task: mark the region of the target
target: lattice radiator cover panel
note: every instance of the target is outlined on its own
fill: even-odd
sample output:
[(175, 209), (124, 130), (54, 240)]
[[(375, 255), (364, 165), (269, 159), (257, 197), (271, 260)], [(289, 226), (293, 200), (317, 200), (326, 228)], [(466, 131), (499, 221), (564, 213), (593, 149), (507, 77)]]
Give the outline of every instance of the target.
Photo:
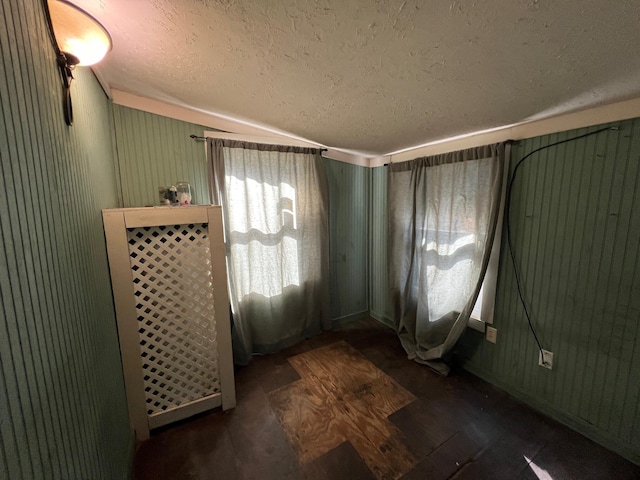
[(204, 223), (183, 225), (128, 228), (127, 232), (136, 303), (137, 320), (147, 408), (148, 415), (153, 415), (220, 392), (217, 339), (213, 295), (213, 277), (208, 236), (208, 225)]

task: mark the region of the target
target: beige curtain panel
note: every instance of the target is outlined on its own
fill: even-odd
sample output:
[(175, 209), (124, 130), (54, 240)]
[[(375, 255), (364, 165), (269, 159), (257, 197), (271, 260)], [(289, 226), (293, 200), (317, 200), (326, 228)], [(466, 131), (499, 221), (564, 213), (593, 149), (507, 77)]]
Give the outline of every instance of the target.
[(506, 179), (505, 144), (496, 144), (393, 164), (388, 167), (389, 277), (395, 326), (402, 344), (411, 359), (424, 363), (444, 374), (448, 374), (447, 355), (464, 331), (482, 285), (495, 235), (503, 183)]
[(305, 148), (256, 144), (208, 138), (209, 181), (212, 199), (223, 206), (233, 323), (234, 361), (238, 364), (248, 364), (252, 354), (273, 352), (330, 327), (328, 275), (329, 261), (328, 188), (324, 167), (318, 150)]

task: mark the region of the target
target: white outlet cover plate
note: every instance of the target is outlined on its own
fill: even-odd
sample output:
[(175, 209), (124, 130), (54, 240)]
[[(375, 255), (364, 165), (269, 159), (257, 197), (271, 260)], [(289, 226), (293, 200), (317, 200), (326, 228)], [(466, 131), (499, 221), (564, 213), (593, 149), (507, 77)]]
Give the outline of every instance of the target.
[(486, 331), (486, 340), (490, 342), (495, 344), (497, 340), (497, 329), (493, 327), (487, 326)]
[[(545, 350), (542, 350), (539, 354), (539, 366), (541, 366), (550, 370), (552, 369), (553, 365), (553, 353), (549, 351)], [(543, 356), (544, 354), (544, 358), (545, 362), (543, 362)]]

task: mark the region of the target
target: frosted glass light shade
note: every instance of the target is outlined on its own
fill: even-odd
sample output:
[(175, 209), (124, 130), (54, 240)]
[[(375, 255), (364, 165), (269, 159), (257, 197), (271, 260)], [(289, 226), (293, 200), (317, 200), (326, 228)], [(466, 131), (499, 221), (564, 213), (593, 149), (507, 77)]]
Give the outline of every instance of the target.
[(93, 17), (78, 7), (68, 2), (60, 0), (49, 0), (49, 8), (54, 31), (58, 46), (61, 51), (75, 56), (79, 61), (78, 65), (92, 65), (100, 61), (112, 47), (111, 37), (105, 28)]

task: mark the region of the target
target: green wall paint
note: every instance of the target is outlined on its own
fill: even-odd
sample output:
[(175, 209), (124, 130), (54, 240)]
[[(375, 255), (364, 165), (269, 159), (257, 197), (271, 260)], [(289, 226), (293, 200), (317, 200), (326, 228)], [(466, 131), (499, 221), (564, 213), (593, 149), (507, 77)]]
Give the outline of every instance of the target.
[(204, 143), (188, 137), (192, 134), (202, 136), (207, 127), (177, 120), (117, 105), (113, 105), (114, 117), (115, 137), (123, 201), (123, 207), (135, 207), (158, 205), (158, 187), (174, 185), (181, 180), (191, 183), (194, 204), (210, 204), (209, 193), (207, 183), (205, 149)]
[[(0, 294), (2, 302), (0, 417), (0, 478), (128, 478), (132, 442), (126, 408), (99, 209), (157, 203), (157, 187), (185, 180), (192, 184), (196, 203), (208, 203), (204, 146), (187, 137), (206, 128), (110, 104), (90, 72), (78, 68), (73, 88), (75, 126), (65, 127), (60, 106), (60, 85), (39, 2), (1, 0), (4, 23), (0, 28), (0, 88), (2, 184), (6, 193), (0, 206)], [(556, 354), (552, 372), (536, 366), (536, 348), (517, 300), (512, 272), (503, 249), (495, 318), (499, 333), (497, 345), (486, 343), (478, 333), (468, 330), (457, 351), (468, 369), (639, 463), (640, 455), (638, 400), (640, 393), (640, 342), (638, 334), (640, 307), (639, 223), (635, 215), (639, 206), (640, 120), (621, 122), (621, 130), (541, 152), (524, 169), (513, 201), (514, 237), (535, 322), (545, 347)], [(368, 314), (388, 323), (391, 315), (386, 282), (386, 169), (367, 169), (326, 159), (330, 187), (332, 319), (342, 321)], [(530, 139), (513, 148), (515, 159), (543, 145), (587, 130)]]
[[(640, 289), (640, 216), (640, 119), (616, 123), (621, 129), (542, 151), (534, 155), (520, 170), (512, 205), (513, 240), (522, 271), (526, 294), (543, 347), (554, 352), (554, 369), (550, 371), (537, 366), (537, 347), (519, 302), (506, 242), (503, 238), (494, 323), (499, 332), (497, 344), (488, 343), (480, 333), (469, 328), (457, 348), (457, 355), (467, 369), (637, 463), (640, 459)], [(388, 324), (392, 314), (386, 291), (386, 168), (375, 168), (372, 173), (371, 204), (371, 315)], [(517, 160), (538, 147), (598, 129), (594, 127), (521, 141), (513, 150), (511, 169)]]
[(2, 308), (0, 320), (0, 478), (128, 479), (134, 440), (128, 421), (100, 209), (118, 206), (111, 137), (111, 106), (90, 71), (78, 67), (72, 89), (76, 125), (70, 128), (64, 124), (61, 106), (61, 84), (40, 1), (0, 1), (3, 22), (0, 26), (0, 121), (0, 173), (4, 195), (0, 201), (0, 293)]
[[(554, 368), (550, 371), (537, 366), (538, 351), (517, 296), (513, 272), (503, 238), (494, 325), (498, 330), (498, 342), (494, 345), (485, 341), (479, 333), (468, 330), (458, 349), (466, 368), (636, 462), (640, 463), (640, 319), (640, 216), (640, 120), (618, 122), (620, 129), (548, 149), (534, 155), (521, 168), (514, 192), (512, 209), (513, 239), (533, 320), (544, 349), (554, 352)], [(512, 164), (537, 147), (598, 129), (594, 127), (522, 141), (513, 149)]]
[[(189, 138), (190, 134), (202, 135), (206, 127), (171, 119), (125, 107), (114, 105), (115, 140), (117, 147), (123, 202), (125, 207), (157, 204), (157, 186), (169, 185), (183, 179), (190, 182), (194, 191), (194, 200), (199, 203), (209, 203), (206, 170), (205, 148), (202, 142), (196, 142)], [(330, 195), (330, 247), (331, 311), (334, 322), (346, 321), (368, 315), (368, 206), (370, 175), (370, 169), (332, 160), (325, 159)]]
[(391, 301), (389, 296), (387, 264), (387, 167), (378, 167), (371, 169), (371, 194), (370, 198), (371, 224), (370, 247), (370, 296), (371, 316), (376, 319), (390, 326), (393, 324), (392, 317)]
[(328, 159), (324, 159), (329, 186), (330, 208), (330, 262), (331, 315), (334, 322), (342, 322), (369, 316), (368, 287), (368, 243), (369, 229), (368, 206), (370, 175), (370, 169)]
[[(556, 368), (550, 372), (537, 367), (535, 345), (527, 328), (513, 288), (513, 277), (503, 248), (495, 323), (500, 332), (498, 345), (487, 344), (475, 331), (469, 331), (458, 350), (467, 368), (637, 462), (640, 430), (636, 409), (640, 379), (631, 366), (638, 363), (637, 333), (638, 285), (636, 258), (638, 224), (630, 214), (638, 201), (636, 191), (639, 128), (636, 122), (622, 122), (623, 130), (543, 152), (530, 163), (514, 199), (517, 249), (525, 253), (521, 261), (527, 273), (526, 284), (545, 347), (555, 352)], [(373, 317), (390, 324), (391, 312), (386, 281), (386, 168), (366, 169), (326, 159), (331, 201), (331, 260), (332, 316), (334, 320), (355, 318), (369, 311)], [(187, 135), (200, 132), (204, 127), (115, 106), (114, 115), (125, 206), (155, 203), (156, 187), (185, 177), (195, 186), (197, 199), (206, 193), (203, 144), (191, 143)], [(587, 130), (582, 130), (527, 140), (514, 148), (514, 158), (518, 158), (534, 148)], [(156, 138), (170, 138), (163, 148), (156, 143)]]

